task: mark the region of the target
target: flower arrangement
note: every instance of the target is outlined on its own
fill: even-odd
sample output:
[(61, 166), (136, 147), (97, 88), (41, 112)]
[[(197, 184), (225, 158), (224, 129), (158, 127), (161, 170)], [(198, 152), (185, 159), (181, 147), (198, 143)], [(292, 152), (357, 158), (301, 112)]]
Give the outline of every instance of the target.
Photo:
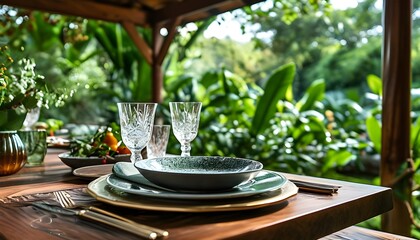
[(44, 107), (47, 108), (53, 104), (58, 107), (63, 105), (65, 98), (71, 97), (73, 93), (72, 91), (68, 94), (63, 94), (68, 90), (62, 89), (50, 89), (45, 81), (44, 77), (35, 71), (36, 63), (31, 59), (25, 58), (15, 61), (10, 54), (10, 49), (6, 46), (0, 46), (0, 130), (16, 130), (21, 128), (27, 112), (32, 109)]

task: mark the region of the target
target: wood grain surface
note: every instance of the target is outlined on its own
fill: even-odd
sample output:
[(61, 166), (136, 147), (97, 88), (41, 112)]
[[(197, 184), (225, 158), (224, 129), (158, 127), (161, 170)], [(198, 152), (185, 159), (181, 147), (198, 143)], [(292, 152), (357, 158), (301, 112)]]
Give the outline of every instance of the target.
[[(16, 198), (29, 199), (33, 196), (50, 196), (49, 192), (65, 189), (76, 199), (82, 199), (85, 203), (94, 204), (141, 223), (168, 230), (170, 234), (169, 239), (316, 239), (333, 233), (388, 211), (392, 209), (392, 193), (389, 188), (289, 174), (284, 174), (289, 178), (324, 183), (342, 185), (337, 194), (330, 195), (301, 192), (287, 201), (274, 206), (246, 211), (203, 213), (177, 213), (127, 209), (99, 203), (85, 192), (85, 187), (90, 182), (72, 175), (71, 169), (59, 161), (56, 151), (47, 153), (44, 166), (32, 168), (24, 168), (15, 175), (0, 177), (0, 199), (11, 199)], [(42, 211), (31, 206), (4, 203), (0, 203), (0, 238), (11, 239), (117, 239), (133, 239), (135, 236), (117, 229), (86, 221), (73, 216), (63, 216)]]

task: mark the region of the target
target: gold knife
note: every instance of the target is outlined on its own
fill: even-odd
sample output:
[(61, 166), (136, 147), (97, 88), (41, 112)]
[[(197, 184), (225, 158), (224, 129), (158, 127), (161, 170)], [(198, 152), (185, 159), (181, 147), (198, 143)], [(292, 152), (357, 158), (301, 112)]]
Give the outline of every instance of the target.
[(52, 212), (60, 214), (69, 215), (77, 215), (93, 221), (99, 222), (105, 224), (121, 229), (141, 237), (149, 239), (157, 239), (158, 235), (156, 232), (146, 229), (139, 227), (138, 224), (133, 224), (129, 222), (122, 221), (122, 220), (107, 216), (100, 213), (87, 210), (78, 210), (63, 208), (59, 206), (52, 205), (44, 203), (32, 203), (32, 205), (41, 209)]
[(114, 218), (119, 219), (123, 221), (131, 224), (136, 225), (140, 228), (148, 229), (154, 232), (159, 236), (157, 237), (163, 237), (165, 238), (169, 236), (169, 232), (168, 231), (157, 228), (150, 226), (144, 225), (131, 220), (123, 217), (119, 215), (113, 213), (99, 208), (92, 206), (88, 206), (90, 207), (85, 207), (89, 210), (97, 212), (102, 214), (107, 215)]

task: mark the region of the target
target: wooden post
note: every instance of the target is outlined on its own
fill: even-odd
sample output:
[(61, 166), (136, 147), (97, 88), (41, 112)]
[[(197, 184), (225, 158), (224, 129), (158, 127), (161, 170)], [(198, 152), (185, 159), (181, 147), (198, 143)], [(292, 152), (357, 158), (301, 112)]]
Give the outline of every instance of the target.
[(157, 61), (153, 61), (152, 64), (152, 91), (153, 93), (152, 98), (152, 102), (158, 103), (162, 103), (163, 99), (162, 96), (163, 84), (163, 80), (162, 65), (158, 64)]
[(398, 181), (395, 180), (400, 176), (400, 170), (410, 157), (410, 128), (411, 124), (410, 115), (411, 107), (410, 100), (411, 78), (411, 58), (410, 53), (411, 49), (412, 7), (412, 0), (384, 0), (383, 26), (384, 32), (382, 64), (383, 96), (382, 134), (381, 167), (381, 185), (393, 187), (394, 209), (382, 216), (382, 229), (386, 231), (406, 236), (410, 236), (411, 221), (405, 203), (410, 202), (410, 198), (412, 185), (410, 176), (402, 178)]
[(162, 35), (160, 33), (161, 26), (159, 25), (154, 25), (152, 28), (152, 65), (151, 63), (152, 71), (152, 87), (153, 97), (152, 101), (157, 103), (161, 103), (163, 99), (162, 98), (163, 81), (162, 64), (159, 60), (159, 55), (162, 44), (164, 39)]
[(164, 59), (175, 36), (177, 32), (177, 28), (181, 23), (181, 18), (178, 17), (168, 22), (165, 26), (168, 31), (168, 35), (164, 38), (160, 33), (160, 29), (165, 25), (158, 24), (154, 25), (152, 29), (153, 40), (152, 51), (152, 70), (153, 80), (152, 84), (153, 96), (153, 101), (159, 103), (163, 101), (162, 97), (163, 83), (163, 77), (162, 66)]
[(138, 33), (134, 24), (127, 22), (123, 22), (122, 24), (125, 29), (130, 37), (131, 38), (141, 54), (143, 55), (148, 64), (150, 64), (152, 69), (152, 82), (151, 80), (152, 88), (152, 102), (158, 103), (162, 103), (162, 92), (163, 86), (162, 63), (158, 59), (159, 57), (160, 47), (163, 37), (159, 33), (159, 28), (155, 27), (152, 30), (153, 37), (152, 47), (150, 47)]

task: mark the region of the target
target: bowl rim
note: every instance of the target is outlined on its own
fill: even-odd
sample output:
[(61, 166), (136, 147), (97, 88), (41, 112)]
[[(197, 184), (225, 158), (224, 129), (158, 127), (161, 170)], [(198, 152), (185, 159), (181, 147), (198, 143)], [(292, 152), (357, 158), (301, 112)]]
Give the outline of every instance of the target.
[[(67, 152), (65, 152), (58, 154), (58, 157), (61, 159), (65, 158), (66, 159), (76, 159), (74, 160), (82, 159), (89, 159), (93, 160), (98, 159), (96, 160), (101, 160), (107, 157), (102, 157), (94, 156), (86, 157), (70, 156), (70, 151)], [(114, 156), (114, 158), (128, 157), (132, 154), (119, 154)]]
[[(161, 174), (168, 174), (191, 175), (222, 175), (243, 174), (251, 173), (255, 172), (260, 171), (263, 169), (263, 165), (260, 161), (250, 159), (234, 157), (218, 156), (191, 156), (187, 157), (175, 156), (177, 157), (172, 156), (170, 157), (164, 157), (149, 159), (145, 159), (134, 163), (134, 166), (140, 171), (145, 171), (155, 173), (157, 172)], [(165, 159), (169, 159), (171, 158), (184, 158), (185, 161), (188, 158), (224, 158), (234, 159), (242, 161), (247, 161), (251, 163), (256, 165), (256, 167), (252, 169), (248, 169), (243, 171), (230, 171), (218, 172), (214, 171), (206, 172), (205, 171), (199, 172), (189, 172), (175, 171), (171, 171), (171, 169), (159, 170), (147, 168), (142, 167), (144, 166), (138, 166), (147, 162), (148, 162)]]

